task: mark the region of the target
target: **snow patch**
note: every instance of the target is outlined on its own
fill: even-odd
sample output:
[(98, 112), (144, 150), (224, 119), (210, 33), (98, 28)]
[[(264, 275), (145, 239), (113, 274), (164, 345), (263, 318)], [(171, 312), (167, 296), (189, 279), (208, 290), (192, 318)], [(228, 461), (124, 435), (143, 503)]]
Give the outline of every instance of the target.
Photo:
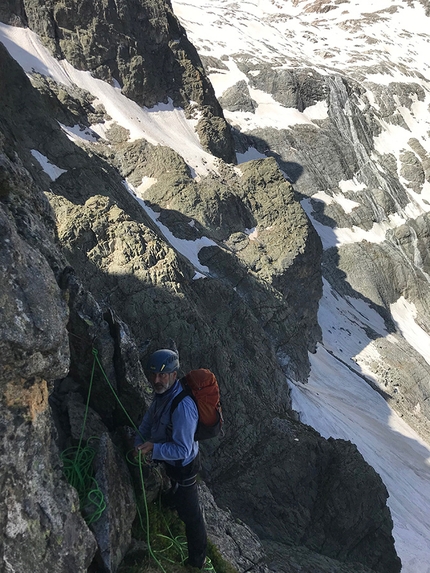
[(357, 192), (362, 191), (366, 188), (365, 184), (361, 183), (360, 183), (355, 179), (351, 179), (353, 180), (341, 180), (338, 185), (342, 192), (346, 193), (347, 192)]
[(394, 303), (390, 305), (390, 311), (398, 329), (402, 335), (413, 348), (419, 352), (426, 362), (430, 365), (430, 335), (416, 323), (417, 314), (417, 310), (415, 306), (412, 302), (408, 301), (402, 296)]
[(200, 238), (193, 241), (176, 238), (173, 234), (167, 227), (159, 221), (160, 214), (156, 212), (147, 205), (140, 193), (139, 188), (135, 189), (129, 182), (123, 181), (124, 185), (128, 191), (145, 211), (157, 226), (166, 240), (176, 251), (182, 255), (192, 264), (196, 271), (196, 275), (192, 278), (202, 278), (209, 274), (209, 268), (201, 264), (198, 257), (198, 253), (202, 248), (212, 246), (218, 246), (215, 242), (205, 237)]
[[(301, 201), (301, 205), (311, 220), (313, 225), (321, 239), (324, 249), (342, 245), (365, 241), (373, 243), (381, 243), (385, 240), (386, 232), (390, 229), (394, 229), (405, 223), (406, 219), (397, 214), (391, 214), (386, 221), (373, 224), (372, 229), (368, 231), (356, 226), (349, 228), (330, 227), (322, 224), (313, 216), (313, 209), (310, 198), (307, 198)], [(351, 205), (357, 206), (354, 201), (349, 203), (344, 199), (344, 204), (348, 209)], [(323, 197), (320, 191), (318, 199)]]
[(244, 163), (248, 161), (258, 159), (267, 158), (267, 156), (261, 153), (256, 149), (253, 147), (249, 147), (246, 152), (242, 153), (237, 153), (236, 155), (238, 164)]
[[(353, 440), (366, 460), (381, 476), (390, 494), (388, 504), (392, 512), (397, 551), (404, 561), (404, 569), (409, 573), (429, 573), (428, 557), (430, 550), (430, 511), (429, 470), (430, 448), (390, 407), (388, 403), (363, 379), (363, 375), (373, 378), (365, 366), (382, 361), (375, 343), (369, 339), (366, 333), (366, 327), (370, 327), (390, 343), (397, 344), (396, 339), (388, 334), (381, 316), (364, 301), (350, 297), (343, 299), (334, 292), (325, 279), (318, 317), (323, 333), (323, 346), (318, 346), (316, 354), (309, 355), (311, 372), (307, 385), (293, 384), (291, 390), (294, 409), (300, 413), (301, 421), (312, 426), (326, 438), (330, 437)], [(415, 309), (403, 300), (399, 300), (394, 306), (394, 316), (402, 325), (403, 335), (412, 341), (422, 334), (411, 321)], [(430, 346), (427, 334), (423, 340), (423, 349), (428, 355)]]
[(147, 190), (157, 182), (157, 180), (158, 179), (145, 176), (143, 176), (141, 184), (137, 187), (136, 194), (142, 198), (146, 190)]
[(58, 167), (54, 164), (50, 162), (48, 158), (36, 150), (31, 150), (31, 153), (38, 162), (42, 168), (45, 173), (49, 176), (52, 181), (54, 181), (62, 174), (67, 172), (67, 170), (62, 169)]
[(360, 206), (360, 203), (351, 200), (345, 197), (341, 194), (333, 194), (333, 199), (341, 206), (345, 213), (351, 213), (353, 209)]
[(250, 240), (253, 241), (257, 240), (258, 236), (258, 229), (255, 227), (251, 229), (245, 229), (245, 233), (248, 235)]
[(71, 126), (67, 126), (59, 123), (60, 126), (70, 140), (75, 142), (78, 141), (82, 141), (97, 142), (99, 138), (96, 132), (90, 128), (82, 126), (78, 124)]

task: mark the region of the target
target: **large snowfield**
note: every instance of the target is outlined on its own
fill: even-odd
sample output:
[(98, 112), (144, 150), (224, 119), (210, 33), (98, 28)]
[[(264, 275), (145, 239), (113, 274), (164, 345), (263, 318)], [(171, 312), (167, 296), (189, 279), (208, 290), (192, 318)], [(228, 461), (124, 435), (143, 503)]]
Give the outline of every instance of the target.
[[(383, 0), (376, 2), (346, 2), (339, 9), (322, 14), (304, 10), (311, 2), (272, 0), (256, 0), (232, 4), (224, 0), (173, 0), (173, 7), (200, 54), (219, 58), (239, 52), (255, 54), (269, 62), (276, 62), (281, 55), (286, 67), (310, 66), (322, 74), (347, 72), (349, 67), (359, 65), (367, 69), (367, 79), (376, 82), (388, 82), (401, 77), (400, 64), (423, 75), (416, 78), (427, 94), (426, 101), (417, 103), (413, 117), (402, 110), (410, 128), (426, 150), (430, 153), (428, 106), (430, 99), (429, 63), (430, 23), (420, 3)], [(366, 304), (355, 299), (343, 299), (334, 295), (326, 282), (318, 315), (324, 339), (316, 354), (310, 355), (311, 375), (307, 385), (291, 385), (293, 404), (303, 422), (312, 426), (324, 436), (351, 440), (381, 476), (389, 492), (388, 503), (392, 513), (396, 548), (403, 564), (403, 573), (430, 573), (430, 447), (390, 408), (389, 404), (363, 379), (369, 359), (378, 352), (374, 342), (366, 336), (367, 325), (382, 336), (391, 339), (380, 316)], [(0, 24), (0, 39), (26, 72), (37, 71), (67, 85), (74, 84), (90, 92), (102, 103), (113, 120), (129, 130), (131, 139), (143, 137), (151, 142), (169, 146), (183, 156), (197, 178), (217, 169), (217, 161), (202, 149), (194, 129), (195, 122), (186, 119), (182, 111), (169, 104), (162, 104), (151, 109), (141, 108), (123, 96), (120, 89), (93, 78), (89, 73), (76, 70), (68, 63), (54, 60), (33, 32)], [(258, 113), (248, 118), (243, 112), (225, 113), (228, 120), (249, 129), (251, 120), (257, 126), (287, 126), (324, 118), (328, 112), (324, 105), (318, 105), (304, 113), (285, 108), (261, 91), (253, 90), (250, 96), (259, 104)], [(401, 298), (391, 309), (399, 332), (430, 364), (430, 338), (415, 322), (413, 304)], [(345, 242), (365, 240), (379, 242), (383, 240), (386, 228), (377, 227), (365, 233), (355, 229), (330, 229), (315, 223), (325, 248)], [(228, 70), (209, 74), (218, 96), (244, 77), (233, 61), (224, 59)], [(179, 241), (165, 228), (160, 228), (169, 242), (192, 261), (196, 269), (196, 278), (203, 277), (207, 269), (198, 263), (198, 251), (205, 243), (192, 245)], [(430, 204), (421, 199), (430, 198), (430, 187), (427, 183), (420, 198), (410, 192), (411, 204), (409, 209), (390, 222), (393, 227), (401, 224), (406, 217), (430, 210)], [(396, 154), (409, 134), (386, 132), (380, 136), (379, 146)], [(103, 135), (103, 126), (95, 125), (89, 130), (63, 128), (71, 139), (91, 139)], [(36, 149), (32, 155), (53, 180), (63, 172)], [(151, 181), (143, 181), (139, 189), (133, 189), (125, 182), (127, 188), (145, 209), (144, 194)], [(393, 75), (372, 74), (372, 65), (382, 61)], [(239, 163), (262, 155), (251, 149), (238, 158)], [(348, 207), (340, 186), (338, 200)], [(369, 18), (369, 12), (380, 11), (380, 18)], [(351, 189), (355, 182), (343, 182), (343, 187)], [(376, 46), (365, 41), (365, 37), (377, 40)], [(309, 205), (304, 201), (303, 206), (310, 214)]]

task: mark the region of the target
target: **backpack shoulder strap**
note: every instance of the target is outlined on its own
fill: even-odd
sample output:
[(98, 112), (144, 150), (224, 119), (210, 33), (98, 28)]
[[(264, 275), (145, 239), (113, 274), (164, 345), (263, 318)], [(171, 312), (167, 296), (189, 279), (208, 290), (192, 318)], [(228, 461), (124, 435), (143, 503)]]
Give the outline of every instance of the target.
[(188, 391), (184, 388), (180, 393), (176, 395), (174, 399), (172, 401), (170, 411), (170, 416), (172, 416), (173, 412), (174, 412), (178, 405), (185, 397), (190, 395)]
[(178, 393), (172, 401), (170, 411), (170, 416), (172, 416), (173, 412), (174, 412), (178, 405), (186, 396), (190, 396), (193, 400), (195, 402), (194, 396), (193, 395), (191, 391), (187, 385), (184, 376), (184, 378), (179, 379), (180, 385), (181, 383), (182, 391)]

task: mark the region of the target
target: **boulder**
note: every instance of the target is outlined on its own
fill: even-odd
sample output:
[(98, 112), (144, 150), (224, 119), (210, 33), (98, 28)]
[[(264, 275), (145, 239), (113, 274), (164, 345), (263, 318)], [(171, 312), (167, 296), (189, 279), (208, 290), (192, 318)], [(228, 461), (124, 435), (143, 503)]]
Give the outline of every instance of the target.
[[(282, 546), (290, 556), (300, 555), (302, 549), (331, 558), (320, 571), (332, 571), (330, 560), (339, 562), (355, 571), (354, 564), (358, 563), (372, 571), (387, 572), (401, 571), (401, 564), (393, 545), (391, 516), (386, 504), (388, 494), (379, 475), (363, 459), (356, 446), (349, 442), (331, 439), (325, 440), (315, 431), (292, 420), (275, 418), (266, 428), (259, 442), (253, 444), (238, 463), (232, 463), (214, 483), (215, 499), (220, 506), (235, 507), (235, 513), (257, 533), (268, 556), (269, 562), (278, 560), (282, 554)], [(279, 560), (277, 566), (283, 568)], [(240, 490), (240, 502), (237, 494)]]

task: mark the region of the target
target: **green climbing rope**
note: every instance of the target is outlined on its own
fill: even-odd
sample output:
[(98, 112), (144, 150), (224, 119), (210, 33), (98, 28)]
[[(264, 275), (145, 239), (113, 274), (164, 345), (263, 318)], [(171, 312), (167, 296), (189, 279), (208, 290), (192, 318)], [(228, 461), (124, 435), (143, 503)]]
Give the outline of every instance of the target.
[[(165, 569), (161, 563), (161, 561), (167, 562), (173, 564), (179, 563), (183, 566), (188, 556), (186, 535), (179, 535), (175, 536), (172, 532), (164, 514), (161, 509), (161, 500), (159, 497), (159, 510), (163, 518), (166, 529), (169, 535), (165, 535), (160, 533), (155, 534), (157, 538), (165, 541), (165, 545), (163, 549), (153, 549), (151, 542), (150, 523), (150, 519), (143, 473), (143, 466), (146, 462), (146, 458), (139, 451), (137, 464), (127, 456), (128, 463), (139, 466), (139, 472), (145, 511), (145, 525), (137, 504), (136, 505), (142, 530), (146, 535), (146, 540), (149, 554), (164, 573), (166, 573)], [(205, 563), (202, 570), (209, 573), (216, 573), (210, 558), (206, 557)], [(179, 558), (178, 561), (169, 557), (172, 553), (176, 554)]]
[(137, 427), (134, 423), (132, 419), (124, 407), (117, 393), (108, 378), (98, 357), (98, 352), (94, 347), (92, 352), (103, 376), (119, 405), (123, 411), (130, 423), (133, 428), (141, 437), (143, 439)]
[(77, 491), (80, 503), (80, 509), (87, 524), (93, 523), (99, 519), (106, 508), (106, 504), (103, 493), (98, 486), (98, 484), (94, 477), (93, 462), (96, 452), (89, 444), (90, 440), (95, 438), (90, 438), (85, 446), (82, 445), (85, 428), (87, 419), (96, 363), (96, 356), (93, 351), (94, 356), (86, 404), (84, 414), (84, 419), (78, 444), (78, 446), (68, 448), (62, 452), (60, 456), (63, 463), (63, 471), (68, 481)]
[(164, 568), (156, 556), (152, 549), (150, 536), (150, 532), (149, 513), (147, 500), (146, 495), (146, 490), (143, 477), (143, 472), (142, 455), (139, 450), (138, 456), (139, 468), (139, 472), (141, 481), (144, 503), (145, 508), (146, 524), (146, 540), (149, 553), (156, 563), (164, 573), (166, 573)]

